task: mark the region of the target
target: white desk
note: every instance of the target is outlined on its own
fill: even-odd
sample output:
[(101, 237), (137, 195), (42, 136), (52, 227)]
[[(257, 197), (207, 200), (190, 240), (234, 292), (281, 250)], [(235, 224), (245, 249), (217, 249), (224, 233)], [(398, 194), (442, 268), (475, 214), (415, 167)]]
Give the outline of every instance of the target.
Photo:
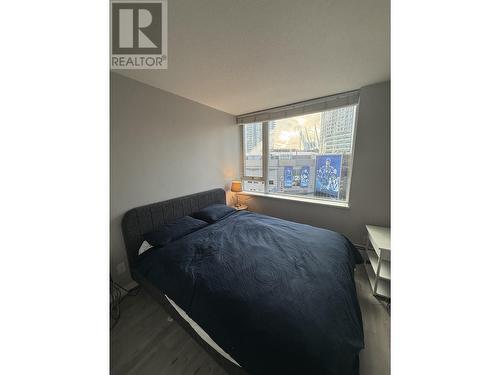
[(365, 247), (368, 263), (365, 263), (365, 267), (374, 295), (390, 298), (390, 255), (391, 251), (390, 236), (390, 228), (368, 225), (366, 227), (368, 234)]

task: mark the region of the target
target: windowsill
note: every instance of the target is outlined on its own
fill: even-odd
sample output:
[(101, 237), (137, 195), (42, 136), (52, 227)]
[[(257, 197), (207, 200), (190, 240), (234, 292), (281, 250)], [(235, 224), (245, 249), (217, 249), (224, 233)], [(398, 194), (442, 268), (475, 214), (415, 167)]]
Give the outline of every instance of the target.
[(319, 199), (304, 198), (302, 197), (290, 195), (280, 194), (253, 192), (241, 191), (243, 192), (238, 193), (242, 195), (255, 196), (269, 198), (285, 200), (300, 202), (313, 204), (326, 206), (330, 206), (342, 208), (349, 208), (349, 204), (345, 202), (330, 201)]

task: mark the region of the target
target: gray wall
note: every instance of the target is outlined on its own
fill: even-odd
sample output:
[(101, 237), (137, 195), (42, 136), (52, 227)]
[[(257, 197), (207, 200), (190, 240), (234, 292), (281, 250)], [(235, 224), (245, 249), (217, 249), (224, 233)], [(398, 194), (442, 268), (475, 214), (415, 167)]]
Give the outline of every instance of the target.
[(361, 88), (358, 121), (356, 135), (350, 195), (350, 208), (345, 208), (316, 205), (306, 203), (262, 197), (241, 197), (241, 202), (246, 201), (251, 210), (273, 216), (334, 230), (346, 234), (355, 244), (364, 244), (365, 236), (365, 224), (390, 226), (390, 82), (385, 82)]
[[(131, 282), (120, 225), (122, 216), (128, 209), (145, 204), (219, 187), (229, 186), (229, 182), (240, 174), (240, 135), (234, 116), (211, 108), (114, 73), (111, 73), (111, 176), (110, 217), (111, 273), (116, 280), (126, 285)], [(124, 261), (127, 270), (123, 273), (118, 273), (117, 266)]]

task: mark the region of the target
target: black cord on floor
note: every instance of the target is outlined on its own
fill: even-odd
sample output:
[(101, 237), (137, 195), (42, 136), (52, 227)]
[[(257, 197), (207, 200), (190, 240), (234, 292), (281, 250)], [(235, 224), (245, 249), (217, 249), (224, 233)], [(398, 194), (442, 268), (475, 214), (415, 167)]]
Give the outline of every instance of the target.
[(110, 304), (111, 330), (115, 327), (119, 320), (121, 315), (120, 310), (120, 304), (123, 299), (128, 296), (134, 297), (138, 295), (140, 290), (139, 286), (130, 290), (125, 288), (119, 284), (113, 281), (112, 277), (110, 277)]

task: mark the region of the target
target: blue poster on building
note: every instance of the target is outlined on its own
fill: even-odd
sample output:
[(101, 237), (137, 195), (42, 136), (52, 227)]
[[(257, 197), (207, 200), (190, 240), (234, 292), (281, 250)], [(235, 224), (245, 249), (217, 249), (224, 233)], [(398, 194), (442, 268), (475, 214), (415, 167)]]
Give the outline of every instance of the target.
[(308, 166), (304, 166), (301, 168), (300, 179), (300, 186), (304, 188), (308, 187), (309, 185), (309, 179), (310, 167)]
[(339, 189), (341, 173), (342, 155), (336, 155), (333, 154), (329, 155), (318, 155), (316, 159), (316, 169), (315, 192), (325, 194), (337, 198), (339, 197)]
[(293, 167), (291, 166), (285, 166), (284, 169), (284, 186), (285, 188), (289, 188), (292, 187), (293, 179), (294, 179), (293, 172)]

